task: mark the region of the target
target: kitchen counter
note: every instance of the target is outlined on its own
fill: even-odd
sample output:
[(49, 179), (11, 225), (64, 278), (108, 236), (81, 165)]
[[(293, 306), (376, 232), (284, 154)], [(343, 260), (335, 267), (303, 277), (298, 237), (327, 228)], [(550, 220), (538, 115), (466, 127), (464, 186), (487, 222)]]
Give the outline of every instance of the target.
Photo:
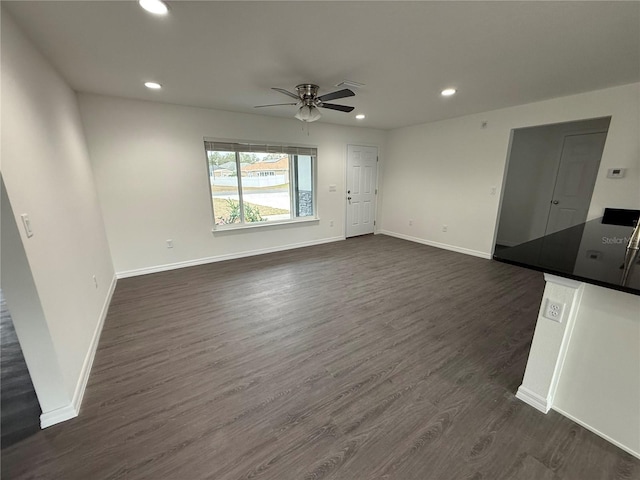
[(640, 265), (635, 265), (630, 272), (626, 285), (622, 285), (623, 266), (627, 244), (633, 230), (633, 226), (608, 223), (607, 215), (603, 217), (589, 221), (574, 227), (515, 246), (507, 247), (497, 245), (493, 256), (495, 260), (537, 270), (558, 276), (567, 278), (633, 294), (640, 295)]
[(626, 284), (622, 285), (623, 267), (627, 246), (640, 212), (636, 210), (605, 209), (604, 217), (524, 243), (509, 247), (497, 246), (493, 259), (544, 272), (545, 288), (524, 376), (515, 396), (545, 414), (552, 408), (636, 457), (640, 457), (640, 368), (640, 263), (629, 271)]

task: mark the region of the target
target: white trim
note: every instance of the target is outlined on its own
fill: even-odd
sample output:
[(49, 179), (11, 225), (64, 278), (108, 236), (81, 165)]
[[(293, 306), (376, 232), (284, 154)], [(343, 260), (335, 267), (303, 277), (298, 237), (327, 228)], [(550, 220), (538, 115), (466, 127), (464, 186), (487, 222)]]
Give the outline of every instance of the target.
[(521, 385), (518, 390), (515, 396), (522, 401), (545, 414), (550, 410), (551, 406), (547, 399), (536, 393)]
[(553, 405), (552, 409), (557, 412), (597, 435), (628, 453), (639, 459), (640, 459), (640, 452), (635, 451), (631, 448), (617, 441), (605, 434), (601, 432), (592, 426), (584, 422), (563, 410)]
[(47, 412), (43, 412), (40, 417), (40, 423), (42, 429), (65, 421), (78, 416), (90, 374), (93, 363), (108, 310), (117, 282), (117, 277), (114, 275), (103, 304), (98, 320), (89, 348), (85, 357), (79, 378), (74, 393), (73, 398), (70, 404), (60, 408)]
[(44, 413), (40, 414), (40, 419), (41, 429), (60, 423), (73, 418), (77, 417), (78, 413), (72, 404)]
[(266, 222), (257, 222), (241, 224), (232, 224), (215, 226), (212, 230), (212, 233), (217, 234), (255, 228), (264, 228), (272, 226), (294, 225), (304, 223), (312, 223), (314, 222), (319, 223), (320, 219), (319, 217), (298, 217), (300, 218), (286, 220)]
[(90, 345), (89, 349), (85, 357), (81, 371), (80, 377), (76, 386), (72, 400), (72, 405), (77, 413), (79, 413), (82, 401), (86, 388), (99, 342), (99, 340), (104, 324), (108, 310), (117, 282), (117, 278), (114, 274), (101, 310), (99, 318)]
[(267, 248), (214, 256), (180, 262), (118, 272), (115, 273), (118, 279), (161, 272), (222, 261), (247, 257), (311, 246), (345, 240), (343, 236), (310, 241)]
[(550, 282), (556, 284), (574, 289), (578, 289), (584, 283), (582, 282), (563, 277), (547, 273), (544, 273), (545, 282)]
[(438, 248), (452, 251), (491, 260), (492, 256), (488, 253), (447, 244), (436, 242), (415, 237), (382, 229), (378, 233), (406, 240), (431, 246)]
[(291, 147), (312, 148), (319, 149), (319, 144), (309, 144), (286, 142), (276, 142), (264, 140), (250, 140), (234, 138), (214, 137), (207, 137), (203, 137), (203, 142), (209, 142), (232, 143), (247, 145), (265, 145), (275, 147)]
[[(568, 314), (565, 311), (566, 319), (564, 320), (566, 323), (565, 330), (558, 354), (557, 362), (552, 377), (549, 389), (549, 402), (551, 406), (554, 401), (558, 385), (561, 377), (574, 328), (577, 318), (584, 289), (584, 284), (578, 282), (579, 286), (573, 294), (572, 300)], [(568, 284), (562, 284), (566, 287)], [(542, 320), (539, 317), (538, 321)]]

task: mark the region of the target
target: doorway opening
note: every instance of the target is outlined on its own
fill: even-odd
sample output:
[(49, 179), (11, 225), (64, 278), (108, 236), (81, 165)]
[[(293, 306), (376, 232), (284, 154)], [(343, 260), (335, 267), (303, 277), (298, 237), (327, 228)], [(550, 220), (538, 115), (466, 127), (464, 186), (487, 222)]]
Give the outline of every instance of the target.
[(586, 222), (608, 130), (611, 116), (585, 120), (517, 129), (513, 131), (503, 191), (496, 241), (496, 249), (518, 245)]

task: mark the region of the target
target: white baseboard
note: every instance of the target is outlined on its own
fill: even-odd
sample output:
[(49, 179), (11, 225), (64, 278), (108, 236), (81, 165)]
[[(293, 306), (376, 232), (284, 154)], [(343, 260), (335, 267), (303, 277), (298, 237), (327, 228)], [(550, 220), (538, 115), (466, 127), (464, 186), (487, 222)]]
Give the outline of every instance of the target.
[(117, 272), (116, 275), (118, 279), (143, 275), (161, 272), (188, 267), (223, 261), (265, 254), (328, 243), (345, 240), (345, 237), (332, 237), (323, 239), (284, 245), (280, 246), (221, 255), (155, 266)]
[(550, 410), (552, 409), (592, 432), (616, 446), (635, 457), (640, 459), (640, 452), (634, 450), (628, 446), (621, 443), (601, 432), (587, 423), (555, 406), (551, 406), (547, 400), (541, 396), (521, 385), (518, 390), (515, 396), (522, 401), (542, 412), (546, 414)]
[(74, 407), (72, 404), (44, 413), (40, 414), (40, 421), (41, 429), (44, 429), (48, 427), (65, 421), (76, 417), (78, 413)]
[(87, 353), (85, 357), (81, 371), (80, 377), (76, 386), (72, 400), (72, 405), (79, 414), (82, 401), (86, 388), (95, 356), (98, 346), (100, 337), (108, 311), (109, 306), (114, 293), (117, 281), (116, 275), (114, 275), (103, 304), (97, 324)]
[(415, 237), (382, 229), (378, 233), (422, 244), (456, 252), (491, 260), (492, 257), (490, 253), (483, 252), (447, 244), (436, 242)]
[(117, 277), (114, 275), (102, 307), (98, 320), (89, 348), (85, 357), (79, 378), (70, 404), (52, 411), (42, 413), (40, 417), (41, 428), (43, 429), (78, 416), (83, 398), (86, 388), (104, 324), (108, 310), (116, 285)]
[(557, 412), (566, 417), (590, 431), (618, 447), (626, 452), (639, 459), (640, 459), (640, 452), (636, 451), (629, 447), (617, 441), (603, 433), (598, 430), (590, 425), (586, 423), (557, 407), (553, 406), (552, 409)]
[(518, 390), (515, 396), (522, 401), (535, 408), (545, 414), (549, 411), (551, 407), (547, 399), (543, 397), (521, 385)]

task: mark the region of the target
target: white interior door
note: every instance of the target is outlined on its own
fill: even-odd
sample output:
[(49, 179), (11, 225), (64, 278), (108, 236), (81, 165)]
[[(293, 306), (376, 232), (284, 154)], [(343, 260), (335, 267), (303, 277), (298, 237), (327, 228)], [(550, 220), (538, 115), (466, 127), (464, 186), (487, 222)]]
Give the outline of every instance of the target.
[(565, 137), (557, 176), (546, 229), (546, 235), (577, 225), (586, 221), (587, 216), (607, 133), (591, 133), (587, 134), (569, 135)]
[(377, 175), (377, 147), (349, 145), (347, 160), (347, 190), (346, 194), (347, 206), (347, 214), (346, 236), (350, 237), (373, 233), (374, 229), (375, 216)]

